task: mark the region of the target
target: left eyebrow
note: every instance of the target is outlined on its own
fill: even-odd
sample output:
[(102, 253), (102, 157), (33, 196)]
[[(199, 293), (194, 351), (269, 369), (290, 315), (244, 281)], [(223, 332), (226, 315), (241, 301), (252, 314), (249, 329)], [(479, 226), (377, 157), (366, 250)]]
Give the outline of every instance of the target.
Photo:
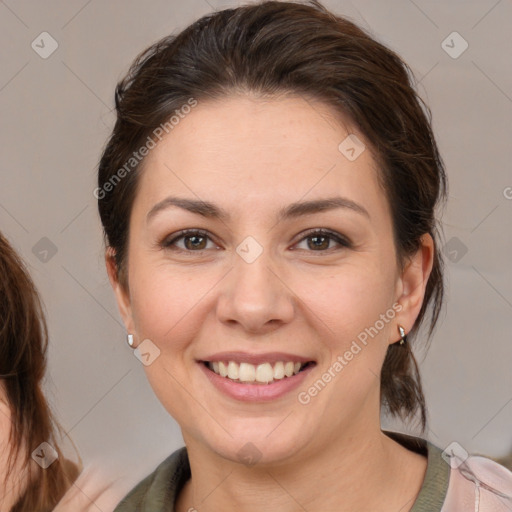
[[(278, 222), (280, 222), (305, 215), (313, 214), (337, 208), (342, 208), (354, 211), (370, 219), (368, 211), (361, 205), (347, 198), (337, 196), (332, 198), (313, 200), (293, 203), (279, 210), (277, 216)], [(147, 215), (147, 222), (160, 211), (175, 206), (207, 218), (217, 219), (225, 221), (229, 221), (231, 217), (227, 211), (211, 202), (171, 196), (159, 202), (151, 209)]]
[(361, 205), (347, 198), (337, 196), (331, 198), (292, 203), (288, 206), (280, 210), (278, 214), (278, 221), (286, 220), (291, 218), (295, 218), (303, 215), (307, 215), (337, 208), (343, 208), (348, 209), (365, 216), (370, 220), (370, 216), (367, 210)]

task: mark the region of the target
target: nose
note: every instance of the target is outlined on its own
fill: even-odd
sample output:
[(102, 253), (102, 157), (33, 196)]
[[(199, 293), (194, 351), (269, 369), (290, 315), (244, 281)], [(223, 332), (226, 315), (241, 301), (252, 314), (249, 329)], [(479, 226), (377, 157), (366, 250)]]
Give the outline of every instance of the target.
[(256, 260), (249, 263), (237, 254), (234, 258), (234, 267), (222, 282), (222, 289), (219, 295), (216, 310), (218, 319), (222, 322), (234, 326), (238, 325), (246, 331), (253, 334), (270, 332), (282, 325), (291, 322), (295, 313), (295, 298), (291, 289), (287, 286), (286, 281), (272, 263), (271, 259), (264, 250)]

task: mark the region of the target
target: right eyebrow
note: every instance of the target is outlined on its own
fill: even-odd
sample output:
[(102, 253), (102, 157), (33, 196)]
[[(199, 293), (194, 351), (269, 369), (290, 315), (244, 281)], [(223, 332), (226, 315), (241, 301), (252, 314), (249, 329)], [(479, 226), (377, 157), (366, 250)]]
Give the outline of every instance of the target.
[(217, 206), (210, 202), (172, 196), (169, 196), (155, 205), (149, 212), (147, 215), (147, 221), (154, 217), (157, 213), (170, 207), (175, 206), (193, 213), (200, 215), (204, 217), (222, 220), (229, 221), (231, 217), (227, 211)]

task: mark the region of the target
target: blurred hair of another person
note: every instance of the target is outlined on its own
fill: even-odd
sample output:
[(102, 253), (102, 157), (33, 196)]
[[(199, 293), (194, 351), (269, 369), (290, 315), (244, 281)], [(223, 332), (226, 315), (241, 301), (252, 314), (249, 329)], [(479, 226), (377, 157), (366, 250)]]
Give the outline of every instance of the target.
[(52, 511), (79, 475), (79, 466), (63, 457), (58, 441), (61, 428), (55, 420), (42, 390), (42, 380), (45, 375), (48, 340), (48, 333), (41, 300), (27, 269), (21, 259), (4, 236), (0, 234), (0, 511), (5, 512), (39, 512)]

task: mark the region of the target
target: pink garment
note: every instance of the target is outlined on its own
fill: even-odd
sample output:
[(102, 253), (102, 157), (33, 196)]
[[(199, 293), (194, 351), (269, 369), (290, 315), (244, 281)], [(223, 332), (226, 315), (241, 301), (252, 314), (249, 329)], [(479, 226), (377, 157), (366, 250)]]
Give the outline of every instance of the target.
[(481, 456), (470, 456), (463, 461), (452, 458), (449, 483), (445, 500), (442, 507), (441, 512), (512, 512), (512, 472), (503, 466), (492, 460)]

